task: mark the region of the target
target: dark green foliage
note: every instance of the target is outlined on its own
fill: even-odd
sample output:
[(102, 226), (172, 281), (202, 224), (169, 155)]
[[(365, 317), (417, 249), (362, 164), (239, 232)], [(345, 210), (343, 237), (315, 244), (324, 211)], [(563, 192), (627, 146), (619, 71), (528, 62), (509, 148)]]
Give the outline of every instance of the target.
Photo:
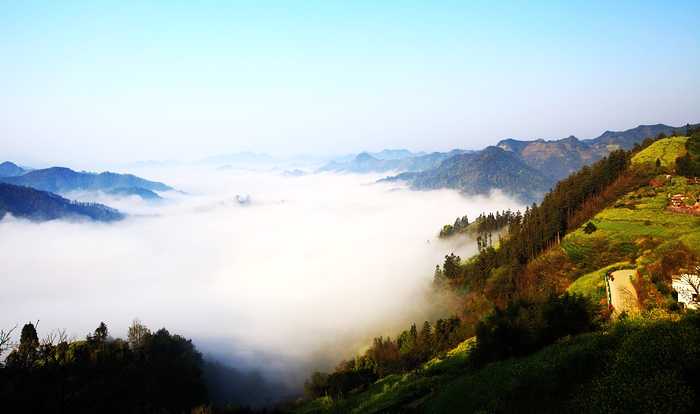
[(455, 256), (453, 252), (449, 256), (445, 255), (445, 261), (442, 272), (442, 276), (447, 279), (453, 279), (459, 276), (461, 272), (460, 265), (461, 260), (459, 256)]
[(628, 413), (664, 412), (669, 413), (695, 413), (700, 409), (700, 380), (697, 375), (700, 364), (700, 330), (689, 320), (678, 322), (661, 321), (641, 329), (633, 329), (617, 333), (619, 347), (614, 354), (608, 356), (608, 365), (594, 380), (584, 384), (569, 403), (569, 411), (584, 413), (593, 412)]
[(687, 140), (685, 145), (688, 152), (689, 152), (694, 155), (699, 156), (700, 156), (700, 133), (697, 132)]
[(304, 385), (304, 392), (307, 398), (313, 400), (322, 397), (326, 395), (330, 389), (330, 385), (328, 383), (329, 374), (318, 372), (320, 371), (313, 371), (309, 379), (305, 380)]
[(83, 172), (79, 173), (64, 167), (53, 167), (45, 169), (30, 171), (20, 176), (12, 177), (0, 177), (0, 181), (16, 185), (24, 186), (55, 193), (62, 193), (77, 190), (88, 190), (93, 191), (124, 187), (138, 187), (154, 191), (167, 191), (173, 189), (162, 183), (149, 181), (130, 174), (120, 174), (105, 172), (98, 174)]
[(584, 227), (583, 230), (586, 234), (590, 234), (594, 233), (597, 229), (597, 228), (592, 222), (588, 222)]
[(553, 294), (535, 301), (519, 300), (509, 304), (505, 309), (496, 308), (495, 312), (477, 325), (476, 332), (477, 344), (472, 353), (471, 361), (477, 368), (491, 362), (529, 354), (566, 336), (590, 332), (594, 329), (593, 306), (586, 298), (580, 295), (571, 295), (566, 293), (560, 297)]
[(155, 333), (149, 342), (137, 350), (131, 349), (125, 341), (109, 339), (107, 326), (103, 323), (84, 341), (71, 341), (62, 333), (55, 333), (39, 343), (34, 326), (28, 323), (23, 330), (20, 345), (9, 354), (0, 372), (0, 411), (9, 413), (20, 412), (100, 412), (111, 413), (134, 412), (188, 412), (193, 408), (207, 402), (207, 392), (201, 376), (202, 357), (191, 341), (162, 329)]
[(696, 133), (686, 141), (686, 154), (679, 156), (676, 160), (676, 173), (683, 176), (690, 177), (700, 177), (700, 136)]
[(60, 196), (46, 191), (37, 190), (32, 188), (0, 183), (0, 218), (7, 212), (16, 217), (26, 218), (36, 221), (43, 221), (64, 218), (87, 218), (99, 221), (114, 221), (123, 219), (125, 215), (114, 209), (97, 203), (86, 203), (71, 201)]

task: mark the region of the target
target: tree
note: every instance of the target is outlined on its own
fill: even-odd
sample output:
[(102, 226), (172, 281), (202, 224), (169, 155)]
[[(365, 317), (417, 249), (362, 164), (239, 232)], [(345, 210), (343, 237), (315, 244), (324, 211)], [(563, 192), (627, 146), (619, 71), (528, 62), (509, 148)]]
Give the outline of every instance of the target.
[[(14, 347), (16, 345), (11, 340), (11, 333), (18, 327), (16, 326), (6, 332), (4, 330), (0, 330), (0, 354), (2, 354), (6, 351)], [(2, 365), (0, 362), (0, 368)]]
[(21, 333), (20, 342), (20, 346), (26, 346), (35, 348), (39, 345), (39, 341), (37, 332), (35, 327), (31, 322), (23, 326)]
[(584, 229), (583, 229), (586, 234), (591, 234), (597, 230), (597, 228), (592, 222), (588, 222), (584, 227)]
[(460, 264), (461, 259), (459, 256), (455, 256), (452, 252), (448, 257), (446, 254), (442, 273), (443, 277), (447, 279), (453, 279), (457, 277), (461, 273)]
[(128, 330), (127, 335), (127, 339), (133, 350), (139, 348), (143, 345), (144, 338), (151, 335), (150, 330), (146, 326), (142, 325), (139, 318), (135, 318), (132, 322), (132, 326)]
[(661, 162), (659, 158), (658, 157), (655, 163), (655, 164), (658, 169), (661, 165)]
[(94, 335), (88, 335), (86, 339), (90, 341), (91, 340), (97, 342), (102, 342), (106, 341), (109, 335), (108, 329), (105, 323), (101, 322), (99, 326), (95, 330), (93, 334)]
[(310, 379), (304, 381), (304, 393), (308, 399), (313, 400), (322, 397), (326, 395), (330, 388), (329, 383), (328, 385), (329, 374), (323, 373), (316, 370), (311, 373)]
[(436, 267), (434, 275), (434, 285), (437, 289), (438, 288), (442, 285), (445, 279), (445, 278), (441, 269), (439, 265), (436, 265)]

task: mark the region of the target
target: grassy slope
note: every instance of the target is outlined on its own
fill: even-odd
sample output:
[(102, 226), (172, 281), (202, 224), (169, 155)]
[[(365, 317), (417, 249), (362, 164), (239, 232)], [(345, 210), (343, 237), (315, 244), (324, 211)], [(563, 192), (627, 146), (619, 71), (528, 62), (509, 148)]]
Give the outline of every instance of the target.
[(685, 151), (685, 143), (688, 138), (686, 137), (671, 137), (673, 138), (663, 139), (655, 142), (650, 146), (639, 153), (633, 158), (632, 163), (634, 165), (639, 165), (648, 163), (653, 164), (659, 159), (662, 167), (667, 167), (674, 163), (679, 153)]
[[(667, 212), (668, 194), (682, 193), (696, 196), (699, 190), (697, 185), (688, 185), (684, 178), (677, 178), (666, 179), (661, 173), (658, 179), (665, 184), (658, 187), (648, 186), (627, 194), (619, 200), (614, 207), (606, 209), (595, 216), (592, 222), (599, 230), (589, 235), (585, 234), (582, 229), (578, 229), (565, 237), (562, 244), (568, 255), (581, 258), (594, 256), (597, 252), (591, 247), (604, 241), (608, 245), (612, 245), (629, 250), (628, 257), (634, 264), (642, 268), (657, 261), (656, 252), (665, 250), (678, 241), (700, 256), (700, 218)], [(657, 158), (662, 159), (662, 164), (684, 151), (685, 136), (657, 141), (632, 159), (632, 165), (651, 169)], [(568, 291), (586, 294), (598, 299), (604, 276), (609, 267), (588, 273), (574, 282)]]
[[(622, 321), (612, 335), (598, 334), (584, 335), (564, 340), (531, 356), (491, 364), (476, 373), (466, 371), (468, 353), (474, 338), (467, 341), (443, 360), (432, 360), (421, 371), (403, 376), (393, 375), (378, 381), (363, 392), (350, 395), (340, 399), (322, 398), (296, 411), (302, 413), (341, 412), (345, 413), (412, 412), (408, 402), (421, 402), (429, 413), (470, 412), (495, 412), (528, 411), (527, 407), (538, 407), (537, 412), (559, 412), (563, 410), (586, 411), (585, 405), (609, 412), (624, 412), (629, 406), (606, 406), (609, 402), (600, 386), (620, 374), (615, 367), (619, 360), (625, 361), (624, 346), (638, 335), (644, 335), (634, 329), (677, 329), (656, 326), (678, 317), (661, 311), (655, 311), (634, 321)], [(548, 254), (565, 251), (569, 259), (594, 270), (583, 275), (570, 286), (569, 291), (589, 295), (597, 301), (605, 297), (604, 276), (608, 271), (632, 264), (642, 268), (659, 261), (656, 253), (678, 241), (700, 254), (700, 218), (666, 212), (667, 194), (698, 192), (697, 186), (686, 185), (684, 178), (666, 179), (663, 187), (648, 186), (623, 196), (614, 206), (599, 212), (592, 221), (599, 230), (589, 235), (580, 228), (566, 236), (560, 246)], [(654, 164), (657, 158), (668, 164), (684, 149), (685, 137), (658, 141), (633, 158), (632, 165)], [(607, 250), (615, 250), (615, 257), (628, 255), (628, 261), (619, 261), (596, 268), (595, 259), (606, 255)], [(660, 412), (687, 412), (685, 405), (676, 406), (664, 400)], [(614, 393), (619, 398), (641, 398), (648, 394), (638, 395), (619, 388)], [(660, 350), (668, 349), (672, 344), (662, 344)], [(433, 382), (438, 391), (431, 393)], [(664, 180), (660, 170), (659, 180)], [(612, 366), (611, 375), (606, 370)], [(660, 389), (652, 383), (653, 390)]]

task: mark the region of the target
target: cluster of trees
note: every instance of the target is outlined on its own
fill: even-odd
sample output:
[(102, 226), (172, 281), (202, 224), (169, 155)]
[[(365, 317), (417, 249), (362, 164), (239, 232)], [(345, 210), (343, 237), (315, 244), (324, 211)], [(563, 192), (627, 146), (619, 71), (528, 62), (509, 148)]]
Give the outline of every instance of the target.
[[(465, 232), (473, 236), (477, 235), (477, 243), (479, 250), (493, 245), (493, 232), (498, 233), (509, 225), (512, 220), (516, 218), (516, 214), (509, 210), (505, 211), (487, 214), (483, 213), (472, 223), (469, 223), (468, 216), (458, 217), (453, 225), (446, 224), (439, 233), (439, 238), (447, 238), (461, 232)], [(518, 211), (517, 215), (521, 215)]]
[(689, 137), (685, 145), (686, 149), (686, 153), (676, 158), (676, 173), (683, 176), (690, 177), (700, 177), (700, 126), (693, 128), (688, 127), (687, 132)]
[(341, 397), (354, 389), (365, 388), (378, 379), (393, 374), (399, 374), (414, 371), (431, 359), (455, 347), (466, 338), (460, 319), (455, 316), (445, 319), (438, 319), (433, 326), (428, 320), (423, 323), (420, 329), (414, 324), (408, 329), (399, 334), (396, 339), (377, 337), (364, 355), (348, 360), (341, 360), (334, 371), (330, 374), (314, 371), (304, 384), (304, 390), (307, 397), (313, 399), (328, 395), (332, 397)]
[(202, 356), (190, 340), (178, 335), (172, 335), (164, 328), (153, 333), (136, 319), (129, 332), (127, 341), (110, 337), (107, 326), (103, 323), (83, 340), (72, 340), (63, 332), (54, 332), (41, 341), (33, 323), (24, 324), (18, 345), (11, 343), (9, 333), (3, 333), (0, 348), (4, 351), (11, 350), (0, 368), (0, 412), (116, 412), (187, 412), (207, 402), (207, 390), (201, 376)]
[(471, 364), (477, 368), (491, 362), (527, 355), (555, 342), (561, 338), (594, 331), (597, 326), (595, 322), (596, 308), (585, 296), (566, 292), (562, 295), (551, 294), (532, 300), (519, 299), (511, 302), (504, 308), (497, 308), (476, 325), (476, 344), (470, 355)]
[(457, 217), (453, 225), (448, 224), (444, 226), (440, 231), (438, 235), (439, 238), (447, 238), (462, 231), (464, 229), (468, 227), (470, 223), (466, 215), (462, 217)]

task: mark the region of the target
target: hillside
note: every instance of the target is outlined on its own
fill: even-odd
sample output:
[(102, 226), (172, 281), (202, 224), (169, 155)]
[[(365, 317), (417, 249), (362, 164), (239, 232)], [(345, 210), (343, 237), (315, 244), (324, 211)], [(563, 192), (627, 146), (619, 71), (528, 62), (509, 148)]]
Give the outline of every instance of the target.
[(554, 141), (539, 140), (535, 141), (518, 141), (511, 139), (500, 141), (497, 146), (518, 155), (529, 165), (542, 172), (555, 181), (563, 179), (585, 166), (590, 165), (606, 156), (610, 151), (606, 148), (600, 148), (592, 147), (572, 136), (571, 137)]
[(103, 172), (99, 174), (82, 172), (76, 172), (70, 169), (62, 167), (53, 167), (45, 169), (31, 171), (19, 176), (11, 177), (0, 177), (0, 181), (15, 185), (30, 187), (40, 190), (56, 193), (65, 193), (78, 190), (92, 191), (105, 190), (122, 187), (138, 187), (153, 191), (167, 191), (173, 188), (162, 183), (150, 181), (130, 174), (120, 174), (108, 172)]
[(636, 315), (611, 325), (606, 331), (564, 339), (531, 355), (492, 363), (479, 370), (474, 370), (469, 361), (477, 341), (472, 337), (445, 354), (404, 375), (390, 375), (370, 385), (362, 392), (333, 397), (329, 394), (295, 411), (299, 414), (324, 413), (407, 413), (420, 412), (440, 414), (445, 413), (586, 413), (597, 412), (620, 413), (638, 412), (693, 413), (700, 409), (700, 399), (695, 392), (699, 385), (694, 373), (699, 367), (700, 320), (696, 314), (680, 315), (656, 310), (650, 314)]
[(687, 137), (674, 137), (660, 140), (655, 142), (636, 155), (632, 160), (632, 165), (655, 164), (657, 159), (660, 161), (660, 165), (664, 167), (668, 167), (674, 164), (678, 156), (685, 151), (685, 144), (688, 139)]
[[(435, 286), (441, 292), (459, 296), (453, 309), (460, 319), (414, 325), (393, 339), (376, 338), (369, 351), (336, 369), (330, 376), (312, 376), (306, 387), (313, 394), (326, 380), (328, 395), (297, 411), (301, 413), (330, 412), (535, 412), (628, 412), (633, 403), (640, 412), (697, 412), (700, 399), (693, 391), (676, 400), (679, 390), (697, 390), (700, 384), (692, 375), (687, 360), (700, 361), (700, 317), (696, 313), (678, 314), (680, 309), (671, 292), (671, 277), (696, 270), (700, 251), (700, 219), (697, 214), (700, 185), (683, 177), (667, 177), (668, 167), (656, 163), (659, 154), (665, 154), (670, 167), (674, 156), (683, 155), (682, 138), (661, 139), (633, 156), (623, 151), (614, 151), (606, 158), (558, 183), (538, 207), (499, 216), (506, 228), (497, 246), (484, 242), (478, 255), (465, 261), (454, 255), (446, 256), (444, 266), (435, 270)], [(609, 308), (605, 275), (619, 268), (631, 268), (632, 284), (641, 313), (619, 313), (620, 306)], [(348, 393), (353, 372), (361, 376), (369, 357), (380, 380)], [(460, 336), (469, 339), (449, 353), (443, 348)], [(687, 195), (681, 207), (673, 207), (669, 194)], [(469, 224), (464, 217), (458, 221), (472, 227), (483, 226), (489, 214)], [(677, 343), (692, 344), (675, 353)], [(429, 349), (434, 360), (425, 359)]]
[(509, 152), (497, 147), (488, 147), (477, 153), (467, 153), (454, 156), (444, 161), (432, 169), (414, 173), (406, 173), (385, 179), (385, 181), (403, 180), (410, 182), (413, 189), (420, 190), (446, 188), (457, 189), (466, 195), (489, 194), (491, 190), (496, 188), (501, 189), (504, 193), (515, 197), (528, 204), (539, 201), (545, 193), (554, 185), (555, 181), (528, 165), (520, 158)]
[(0, 177), (13, 177), (21, 175), (25, 172), (25, 170), (11, 162), (7, 161), (0, 164)]
[(5, 183), (0, 183), (0, 218), (9, 213), (16, 217), (29, 219), (33, 221), (43, 221), (66, 218), (71, 219), (87, 219), (107, 222), (121, 220), (126, 216), (115, 209), (99, 204), (93, 203), (82, 203), (68, 200), (58, 195), (45, 191), (37, 190), (29, 187), (17, 186)]
[[(631, 150), (635, 143), (640, 143), (647, 137), (655, 138), (662, 133), (667, 137), (671, 136), (674, 130), (680, 135), (684, 135), (686, 131), (686, 126), (678, 127), (674, 127), (662, 124), (654, 125), (641, 125), (635, 128), (629, 130), (618, 132), (610, 131), (606, 131), (598, 137), (590, 140), (583, 140), (583, 142), (594, 148), (599, 148), (620, 149)], [(690, 127), (696, 127), (700, 124), (695, 124)]]

